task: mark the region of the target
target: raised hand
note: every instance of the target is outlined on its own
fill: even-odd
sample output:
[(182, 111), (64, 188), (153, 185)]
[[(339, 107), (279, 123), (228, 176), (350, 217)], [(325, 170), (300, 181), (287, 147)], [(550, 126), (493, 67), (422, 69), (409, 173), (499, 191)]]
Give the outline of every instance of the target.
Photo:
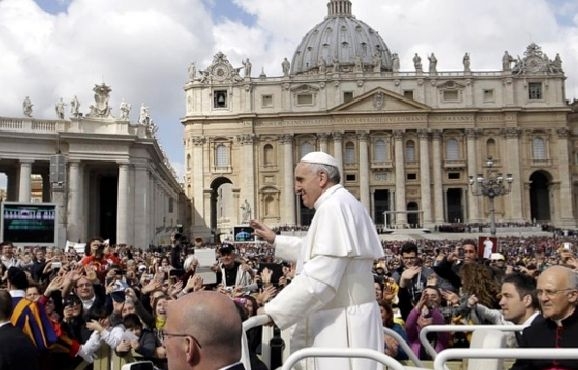
[(180, 292), (183, 288), (183, 282), (180, 280), (174, 284), (170, 287), (169, 296), (174, 296)]
[(262, 271), (261, 273), (261, 277), (263, 285), (266, 285), (271, 283), (271, 279), (273, 274), (273, 271), (265, 267)]
[(270, 228), (263, 223), (257, 220), (252, 220), (249, 222), (250, 226), (254, 229), (254, 234), (258, 237), (262, 239), (271, 244), (273, 244), (275, 240), (276, 236), (276, 233)]

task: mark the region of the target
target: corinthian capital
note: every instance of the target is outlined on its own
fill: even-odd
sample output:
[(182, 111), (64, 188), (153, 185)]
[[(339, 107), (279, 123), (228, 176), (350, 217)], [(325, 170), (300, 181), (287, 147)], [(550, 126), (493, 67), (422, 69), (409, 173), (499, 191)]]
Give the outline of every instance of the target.
[(522, 131), (520, 128), (514, 127), (508, 127), (510, 128), (505, 128), (503, 131), (504, 136), (508, 139), (508, 138), (512, 139), (519, 138), (520, 135)]
[(192, 136), (192, 141), (193, 145), (197, 146), (201, 146), (206, 142), (206, 138), (204, 137), (198, 136), (194, 136), (193, 138)]
[(428, 129), (418, 129), (417, 132), (419, 138), (422, 139), (428, 139), (429, 137), (429, 133)]
[(399, 130), (393, 130), (393, 135), (395, 140), (402, 140), (405, 132), (404, 130)]
[(284, 134), (280, 136), (280, 140), (282, 144), (292, 144), (293, 142), (293, 135), (291, 134)]
[(566, 127), (556, 128), (556, 132), (559, 138), (566, 138), (569, 136), (570, 132), (570, 130)]
[(256, 137), (255, 134), (244, 134), (246, 135), (241, 135), (237, 136), (237, 141), (243, 145), (252, 145), (254, 142)]
[(467, 128), (466, 127), (465, 132), (467, 139), (474, 139), (478, 136), (479, 132), (479, 130), (474, 128)]

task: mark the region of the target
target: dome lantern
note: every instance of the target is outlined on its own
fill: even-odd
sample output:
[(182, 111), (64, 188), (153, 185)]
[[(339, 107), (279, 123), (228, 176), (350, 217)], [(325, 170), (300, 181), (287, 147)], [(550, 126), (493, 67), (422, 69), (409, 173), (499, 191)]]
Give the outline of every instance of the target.
[(379, 34), (365, 23), (355, 18), (352, 14), (352, 4), (350, 0), (330, 0), (327, 4), (328, 13), (324, 20), (312, 28), (303, 38), (300, 44), (295, 51), (292, 59), (290, 75), (336, 73), (361, 72), (359, 71), (371, 72), (392, 71), (393, 63), (392, 55)]
[(328, 12), (328, 17), (348, 16), (352, 16), (351, 9), (351, 0), (332, 0), (327, 4)]

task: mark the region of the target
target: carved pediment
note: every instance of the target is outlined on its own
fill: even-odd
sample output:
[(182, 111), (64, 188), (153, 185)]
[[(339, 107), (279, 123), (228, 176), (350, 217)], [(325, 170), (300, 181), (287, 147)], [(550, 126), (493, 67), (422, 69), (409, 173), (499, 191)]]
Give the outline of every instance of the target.
[(239, 72), (241, 68), (234, 68), (228, 60), (225, 54), (218, 52), (214, 57), (212, 62), (204, 71), (200, 71), (200, 76), (195, 80), (201, 83), (213, 83), (217, 84), (221, 83), (240, 82), (244, 79), (240, 76)]
[(456, 89), (461, 90), (465, 88), (467, 86), (464, 84), (453, 80), (449, 80), (444, 82), (437, 85), (439, 90), (454, 90)]
[(333, 109), (332, 112), (361, 112), (392, 111), (428, 111), (432, 109), (426, 105), (407, 98), (394, 92), (381, 88), (376, 88), (355, 98), (351, 101), (341, 105)]
[(290, 88), (290, 92), (302, 94), (303, 93), (316, 93), (320, 90), (317, 86), (310, 84), (303, 84), (295, 86), (294, 86)]

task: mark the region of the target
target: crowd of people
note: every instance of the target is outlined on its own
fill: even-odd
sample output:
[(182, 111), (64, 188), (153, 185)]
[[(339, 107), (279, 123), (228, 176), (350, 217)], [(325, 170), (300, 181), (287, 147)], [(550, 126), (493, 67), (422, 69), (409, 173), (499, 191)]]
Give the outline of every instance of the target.
[[(193, 249), (182, 246), (176, 233), (172, 246), (163, 252), (144, 251), (133, 247), (107, 245), (99, 238), (89, 240), (85, 254), (79, 254), (73, 249), (66, 251), (58, 248), (14, 247), (9, 241), (1, 244), (2, 289), (23, 290), (23, 297), (35, 302), (46, 314), (35, 313), (40, 328), (47, 318), (55, 335), (65, 334), (65, 345), (55, 338), (44, 338), (32, 332), (34, 347), (18, 354), (35, 352), (46, 368), (73, 369), (81, 362), (93, 363), (100, 346), (108, 346), (119, 355), (129, 352), (153, 360), (161, 368), (166, 367), (166, 355), (162, 333), (166, 320), (167, 303), (191, 292), (213, 290), (234, 300), (243, 319), (256, 315), (257, 310), (292, 282), (295, 274), (295, 264), (275, 259), (271, 253), (265, 253), (263, 244), (241, 243), (237, 244), (207, 245), (197, 240), (195, 248), (215, 248), (219, 255), (214, 267), (217, 283), (205, 284), (196, 270), (198, 262)], [(542, 237), (500, 237), (500, 253), (494, 253), (490, 260), (482, 260), (478, 255), (476, 244), (473, 240), (449, 241), (383, 242), (384, 258), (375, 260), (373, 267), (375, 297), (379, 304), (383, 326), (392, 328), (404, 337), (414, 352), (422, 359), (430, 359), (419, 341), (419, 331), (428, 324), (498, 324), (507, 320), (521, 325), (530, 317), (535, 318), (540, 308), (535, 285), (542, 272), (552, 266), (560, 266), (575, 272), (578, 267), (574, 254), (574, 237), (559, 239)], [(468, 337), (461, 333), (439, 333), (432, 341), (437, 352), (446, 348), (468, 346)], [(248, 333), (253, 369), (265, 368), (258, 356), (262, 330), (258, 328)], [(400, 361), (408, 358), (394, 338), (386, 336), (384, 340), (384, 352)], [(531, 298), (530, 304), (523, 309), (507, 306), (514, 296), (519, 297), (525, 291)], [(15, 343), (12, 337), (5, 339), (5, 343)], [(571, 249), (564, 249), (568, 242), (572, 243)], [(35, 356), (26, 355), (27, 362)]]
[[(303, 156), (295, 171), (296, 190), (306, 206), (317, 211), (304, 237), (292, 236), (294, 230), (271, 229), (257, 219), (249, 222), (260, 242), (208, 244), (198, 237), (191, 246), (182, 243), (183, 236), (175, 232), (167, 248), (145, 250), (125, 245), (109, 245), (101, 238), (88, 239), (84, 253), (52, 247), (16, 247), (9, 241), (0, 242), (0, 369), (75, 369), (82, 362), (89, 366), (107, 352), (130, 361), (139, 358), (151, 360), (160, 368), (244, 369), (240, 351), (240, 322), (261, 313), (280, 329), (292, 328), (291, 351), (306, 347), (356, 347), (377, 349), (401, 361), (409, 358), (395, 338), (383, 334), (382, 327), (392, 328), (406, 340), (412, 352), (421, 359), (432, 359), (418, 338), (422, 328), (434, 324), (512, 324), (531, 325), (521, 333), (514, 333), (508, 343), (514, 347), (577, 347), (578, 262), (575, 256), (576, 236), (536, 237), (500, 237), (498, 249), (485, 256), (474, 240), (447, 241), (380, 242), (375, 227), (363, 206), (341, 185), (336, 159), (320, 151)], [(469, 335), (459, 332), (433, 333), (427, 337), (436, 351), (469, 345)], [(378, 369), (368, 360), (317, 359), (310, 362), (313, 369)], [(247, 331), (248, 354), (244, 361), (254, 369), (268, 369), (259, 356), (263, 329), (259, 327)], [(577, 361), (525, 360), (514, 363), (515, 370), (546, 369), (578, 369)], [(200, 250), (215, 250), (215, 260), (203, 267)]]

